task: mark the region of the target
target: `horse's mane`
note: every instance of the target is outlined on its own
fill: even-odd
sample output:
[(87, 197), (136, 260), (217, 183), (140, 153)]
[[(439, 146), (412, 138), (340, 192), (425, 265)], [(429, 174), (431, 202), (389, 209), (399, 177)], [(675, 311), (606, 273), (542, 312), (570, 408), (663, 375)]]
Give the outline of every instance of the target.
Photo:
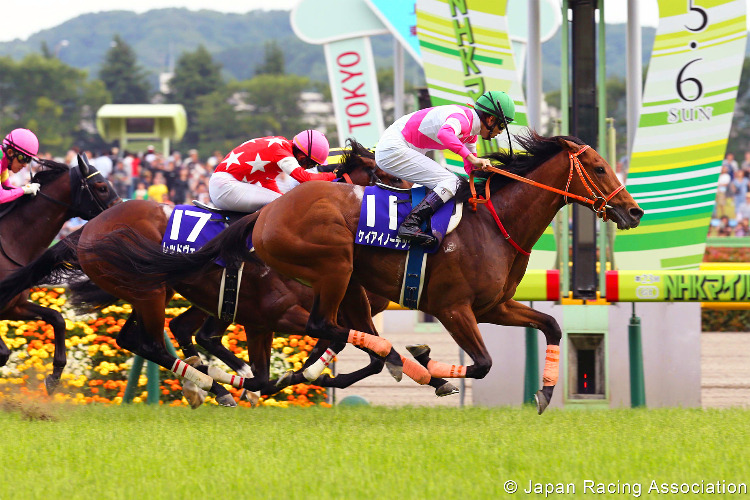
[(36, 172), (33, 176), (31, 182), (35, 182), (44, 185), (59, 177), (60, 175), (69, 171), (70, 167), (66, 164), (46, 159), (39, 159), (38, 162), (43, 169)]
[(346, 142), (346, 149), (343, 154), (340, 163), (334, 167), (340, 177), (344, 173), (351, 173), (353, 170), (361, 165), (360, 157), (368, 158), (374, 160), (375, 156), (374, 152), (368, 149), (352, 138), (348, 138)]
[[(492, 152), (483, 157), (490, 159), (494, 166), (515, 174), (525, 177), (546, 161), (562, 151), (559, 139), (567, 140), (580, 145), (585, 144), (579, 138), (570, 136), (562, 136), (544, 137), (532, 130), (514, 135), (515, 142), (525, 151), (512, 154), (504, 151)], [(490, 180), (490, 192), (493, 193), (515, 180), (501, 175), (493, 175)], [(456, 201), (460, 203), (468, 200), (471, 195), (468, 182), (462, 182), (456, 194)], [(478, 193), (485, 191), (485, 182), (476, 183), (476, 189)], [(488, 177), (490, 172), (478, 172), (475, 177)]]

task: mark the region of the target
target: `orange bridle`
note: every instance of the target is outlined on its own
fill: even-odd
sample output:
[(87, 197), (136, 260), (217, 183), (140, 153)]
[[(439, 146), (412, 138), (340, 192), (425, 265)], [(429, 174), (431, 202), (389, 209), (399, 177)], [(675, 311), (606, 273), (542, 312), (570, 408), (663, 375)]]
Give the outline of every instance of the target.
[[(468, 201), (474, 212), (477, 208), (477, 204), (486, 204), (490, 212), (504, 237), (516, 250), (525, 255), (530, 255), (530, 252), (525, 250), (512, 239), (500, 220), (490, 198), (490, 178), (497, 173), (511, 178), (564, 196), (565, 204), (569, 203), (568, 198), (573, 198), (585, 204), (591, 205), (596, 214), (606, 221), (607, 217), (606, 209), (611, 208), (607, 203), (625, 187), (621, 185), (606, 197), (583, 168), (578, 156), (590, 147), (585, 145), (575, 153), (568, 152), (570, 160), (570, 170), (565, 190), (561, 190), (529, 179), (495, 167), (489, 167), (485, 169), (493, 173), (487, 179), (485, 185), (485, 198), (478, 197), (474, 183), (474, 172), (470, 172), (469, 183), (472, 196)], [(589, 198), (568, 192), (574, 170), (577, 171), (583, 185), (592, 198)], [(595, 194), (594, 189), (599, 194)]]
[[(490, 195), (490, 178), (497, 173), (511, 178), (564, 196), (565, 204), (569, 204), (568, 197), (586, 204), (591, 205), (596, 214), (606, 221), (607, 217), (606, 209), (611, 208), (607, 203), (624, 188), (622, 184), (612, 192), (609, 196), (605, 196), (583, 167), (578, 157), (591, 146), (585, 145), (575, 153), (568, 152), (570, 160), (570, 170), (565, 190), (561, 190), (495, 167), (487, 167), (486, 170), (492, 172), (485, 184), (485, 198), (477, 197), (474, 182), (474, 172), (470, 173), (469, 183), (472, 196), (468, 201), (475, 212), (477, 204), (483, 204), (488, 203)], [(588, 192), (591, 198), (574, 194), (568, 191), (573, 177), (574, 170), (578, 173), (580, 180)]]

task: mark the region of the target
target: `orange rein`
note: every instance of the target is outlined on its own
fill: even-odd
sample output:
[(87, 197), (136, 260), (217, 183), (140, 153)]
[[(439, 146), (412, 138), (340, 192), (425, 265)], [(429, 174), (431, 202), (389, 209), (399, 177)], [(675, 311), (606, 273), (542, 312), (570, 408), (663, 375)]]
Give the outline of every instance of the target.
[[(522, 249), (509, 235), (503, 226), (490, 200), (490, 180), (493, 175), (500, 174), (530, 185), (563, 195), (567, 205), (569, 197), (586, 204), (591, 205), (596, 214), (607, 220), (606, 208), (609, 201), (624, 188), (622, 184), (609, 195), (605, 196), (583, 168), (578, 156), (589, 148), (589, 145), (585, 145), (575, 153), (568, 152), (570, 160), (570, 171), (565, 190), (561, 190), (495, 167), (488, 167), (484, 169), (493, 173), (485, 181), (485, 198), (478, 197), (474, 183), (474, 171), (470, 173), (469, 183), (472, 196), (468, 201), (473, 211), (477, 211), (477, 204), (486, 204), (501, 231), (506, 239), (520, 252), (525, 255), (530, 255), (530, 253)], [(591, 199), (568, 192), (574, 170), (576, 170), (583, 185), (591, 196)], [(594, 194), (594, 188), (599, 195)]]

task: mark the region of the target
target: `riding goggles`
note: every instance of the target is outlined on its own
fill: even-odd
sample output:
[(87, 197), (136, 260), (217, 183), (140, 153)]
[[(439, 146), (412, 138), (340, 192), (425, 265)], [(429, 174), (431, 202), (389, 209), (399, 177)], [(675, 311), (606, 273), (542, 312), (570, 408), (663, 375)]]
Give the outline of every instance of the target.
[(14, 158), (23, 164), (28, 164), (32, 160), (31, 156), (27, 154), (14, 149), (8, 146), (4, 151), (11, 162)]

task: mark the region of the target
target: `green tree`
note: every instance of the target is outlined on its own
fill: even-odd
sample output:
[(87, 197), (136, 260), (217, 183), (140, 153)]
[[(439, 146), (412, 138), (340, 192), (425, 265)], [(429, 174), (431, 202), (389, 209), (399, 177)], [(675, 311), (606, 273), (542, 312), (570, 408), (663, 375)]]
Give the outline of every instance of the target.
[(727, 147), (727, 152), (733, 152), (739, 164), (743, 161), (745, 152), (750, 150), (750, 58), (745, 58), (743, 65), (737, 96), (737, 100), (735, 104), (731, 130)]
[(171, 91), (168, 97), (169, 102), (181, 104), (185, 107), (188, 118), (188, 129), (180, 144), (180, 148), (199, 148), (199, 131), (201, 127), (198, 121), (198, 110), (200, 106), (199, 99), (225, 87), (221, 74), (221, 65), (214, 62), (209, 52), (201, 45), (193, 52), (183, 52), (176, 63), (174, 75), (170, 81), (170, 87)]
[(110, 95), (99, 81), (88, 81), (86, 72), (71, 67), (54, 58), (47, 58), (39, 54), (31, 54), (18, 63), (9, 58), (0, 58), (0, 131), (6, 131), (19, 127), (29, 128), (37, 134), (40, 140), (40, 150), (60, 155), (75, 143), (85, 146), (96, 140), (96, 135), (89, 132), (93, 126), (93, 115), (100, 106), (110, 100)]
[(236, 82), (217, 90), (210, 94), (199, 97), (197, 101), (198, 105), (196, 112), (196, 130), (200, 138), (200, 153), (203, 158), (215, 150), (224, 151), (229, 151), (246, 140), (247, 138), (238, 121), (235, 109), (230, 100), (238, 84)]
[(150, 99), (150, 87), (147, 74), (137, 62), (134, 50), (117, 35), (115, 35), (110, 48), (106, 53), (98, 77), (103, 81), (105, 86), (112, 96), (112, 102), (116, 104), (129, 104), (148, 103)]
[(285, 62), (283, 52), (281, 48), (276, 40), (266, 41), (264, 45), (264, 62), (256, 66), (255, 73), (256, 75), (267, 74), (278, 75), (285, 74)]
[(300, 106), (300, 95), (303, 90), (309, 87), (309, 78), (292, 75), (273, 75), (265, 74), (241, 83), (239, 87), (244, 91), (244, 100), (251, 110), (242, 114), (239, 119), (243, 131), (251, 137), (258, 137), (272, 135), (280, 135), (289, 138), (310, 125), (304, 120)]

